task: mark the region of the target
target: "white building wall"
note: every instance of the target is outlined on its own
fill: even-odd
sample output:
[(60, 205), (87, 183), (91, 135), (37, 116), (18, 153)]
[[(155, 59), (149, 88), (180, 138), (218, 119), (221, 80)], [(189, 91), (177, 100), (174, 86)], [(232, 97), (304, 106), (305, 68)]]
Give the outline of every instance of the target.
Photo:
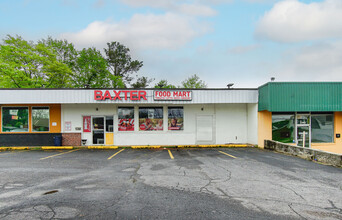
[(247, 115), (246, 104), (216, 104), (216, 144), (239, 143), (247, 143)]

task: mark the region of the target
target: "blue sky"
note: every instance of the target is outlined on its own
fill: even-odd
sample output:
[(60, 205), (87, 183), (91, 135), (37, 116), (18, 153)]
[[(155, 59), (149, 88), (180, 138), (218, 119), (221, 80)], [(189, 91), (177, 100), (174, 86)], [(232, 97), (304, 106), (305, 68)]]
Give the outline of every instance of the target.
[(132, 58), (144, 61), (144, 67), (140, 70), (140, 74), (155, 78), (155, 82), (165, 79), (174, 84), (178, 84), (190, 75), (197, 74), (211, 87), (223, 88), (229, 83), (234, 83), (236, 88), (257, 87), (275, 77), (277, 81), (342, 81), (342, 0), (336, 0), (182, 0), (34, 0), (0, 0), (0, 36), (3, 40), (7, 34), (20, 35), (26, 39), (35, 41), (50, 36), (60, 39), (66, 39), (78, 48), (95, 47), (102, 50), (107, 42), (118, 41), (131, 48)]

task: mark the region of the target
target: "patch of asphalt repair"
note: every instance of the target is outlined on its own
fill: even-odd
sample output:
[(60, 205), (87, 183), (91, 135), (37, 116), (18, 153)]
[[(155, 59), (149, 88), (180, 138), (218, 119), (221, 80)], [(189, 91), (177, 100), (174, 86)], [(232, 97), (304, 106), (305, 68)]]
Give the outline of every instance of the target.
[[(342, 192), (341, 188), (342, 178), (342, 169), (326, 166), (296, 158), (256, 149), (219, 149), (238, 158), (234, 159), (219, 153), (216, 149), (173, 149), (172, 153), (176, 159), (171, 160), (166, 150), (126, 150), (108, 162), (107, 159), (114, 151), (79, 151), (38, 162), (41, 157), (47, 156), (53, 152), (26, 152), (19, 155), (13, 154), (0, 160), (0, 219), (162, 219), (342, 219)], [(58, 193), (42, 194), (58, 189)]]

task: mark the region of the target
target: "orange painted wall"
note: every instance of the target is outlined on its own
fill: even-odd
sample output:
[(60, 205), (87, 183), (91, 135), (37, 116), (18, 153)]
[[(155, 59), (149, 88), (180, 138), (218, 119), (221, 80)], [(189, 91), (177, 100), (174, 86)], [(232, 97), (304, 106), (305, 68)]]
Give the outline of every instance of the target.
[(262, 148), (264, 148), (264, 140), (272, 140), (272, 113), (267, 111), (261, 111), (259, 112), (258, 113), (258, 146)]
[(342, 135), (342, 112), (335, 112), (334, 115), (334, 143), (312, 143), (310, 148), (322, 150), (335, 153), (342, 154), (342, 137), (340, 138), (336, 138), (336, 134), (338, 133)]
[[(61, 105), (59, 104), (46, 104), (48, 105), (40, 104), (29, 104), (31, 105), (23, 104), (17, 104), (15, 105), (1, 105), (0, 107), (16, 106), (21, 107), (28, 107), (29, 109), (29, 132), (2, 132), (2, 129), (0, 129), (0, 133), (6, 134), (13, 133), (61, 133)], [(34, 107), (35, 106), (40, 106), (49, 107), (50, 111), (50, 131), (48, 132), (32, 132), (32, 107)], [(0, 124), (2, 127), (2, 111), (0, 111)], [(52, 126), (52, 125), (54, 122), (58, 124), (56, 126)]]

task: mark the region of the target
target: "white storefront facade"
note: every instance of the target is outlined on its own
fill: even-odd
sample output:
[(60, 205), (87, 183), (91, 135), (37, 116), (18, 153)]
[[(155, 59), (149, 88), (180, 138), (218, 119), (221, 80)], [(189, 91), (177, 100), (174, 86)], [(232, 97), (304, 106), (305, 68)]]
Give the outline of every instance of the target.
[[(21, 127), (28, 127), (26, 132), (7, 131), (1, 130), (0, 141), (7, 135), (14, 135), (18, 138), (34, 140), (33, 136), (51, 134), (51, 136), (59, 134), (63, 137), (63, 145), (75, 145), (83, 140), (85, 145), (177, 145), (212, 144), (245, 143), (254, 144), (258, 142), (257, 130), (258, 94), (258, 89), (198, 89), (190, 90), (178, 89), (170, 90), (144, 89), (140, 90), (126, 89), (32, 89), (9, 90), (3, 89), (1, 92), (0, 105), (7, 111), (12, 113), (27, 107), (28, 111), (28, 118), (32, 118), (32, 111), (37, 111), (34, 106), (46, 106), (45, 112), (49, 111), (49, 123), (46, 132), (35, 132), (31, 128), (35, 122), (44, 121), (37, 119), (28, 120), (27, 125)], [(2, 116), (2, 126), (10, 127), (4, 121), (18, 118), (17, 116), (7, 119), (4, 114), (10, 114), (3, 111)]]

